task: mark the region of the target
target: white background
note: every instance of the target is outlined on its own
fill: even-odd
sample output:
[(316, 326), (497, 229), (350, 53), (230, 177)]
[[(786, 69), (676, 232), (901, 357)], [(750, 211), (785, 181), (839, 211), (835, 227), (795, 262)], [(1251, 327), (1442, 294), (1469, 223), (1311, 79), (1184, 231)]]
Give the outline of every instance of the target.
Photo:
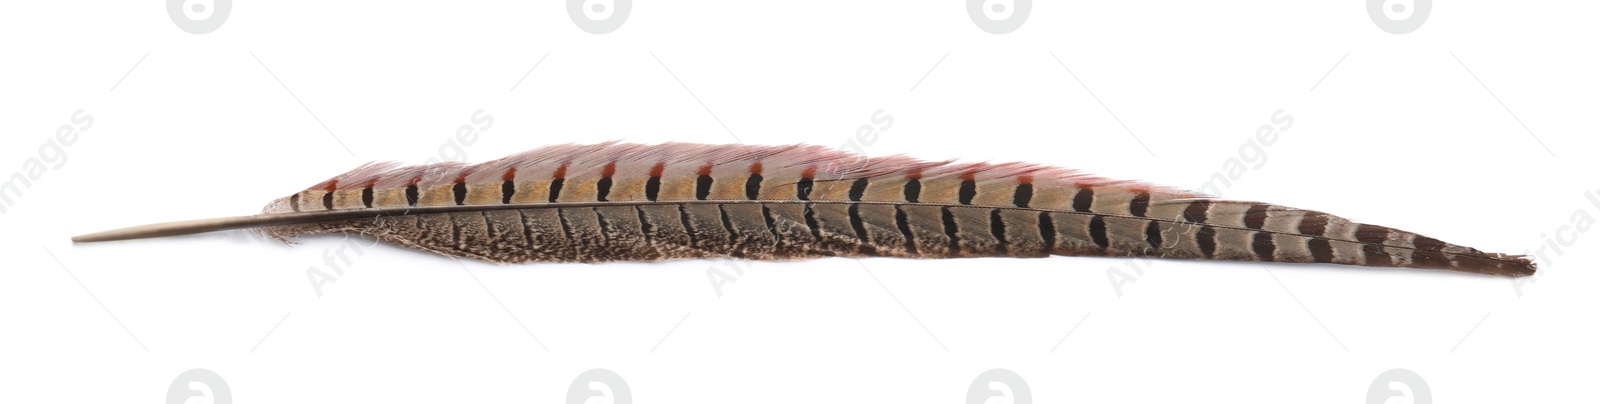
[[(1378, 374), (1400, 367), (1422, 376), (1434, 402), (1593, 401), (1596, 375), (1596, 235), (1570, 223), (1600, 214), (1595, 146), (1597, 5), (1585, 2), (1454, 2), (1436, 4), (1420, 29), (1400, 36), (1379, 30), (1362, 2), (1037, 2), (1019, 30), (998, 36), (979, 29), (960, 2), (636, 2), (619, 30), (601, 35), (582, 31), (560, 1), (459, 2), (427, 7), (400, 2), (236, 2), (220, 29), (199, 36), (179, 29), (160, 2), (31, 2), (0, 5), (0, 173), (24, 175), (29, 158), (53, 161), (0, 212), (0, 400), (11, 402), (161, 402), (178, 373), (202, 367), (223, 377), (235, 402), (561, 402), (577, 374), (598, 367), (619, 373), (638, 402), (963, 402), (977, 374), (1000, 367), (1023, 377), (1035, 402), (1364, 402)], [(255, 213), (266, 203), (367, 161), (451, 158), (475, 162), (549, 144), (604, 141), (844, 145), (880, 108), (895, 122), (861, 146), (870, 155), (908, 154), (922, 158), (1037, 162), (1193, 189), (1212, 176), (1280, 109), (1295, 121), (1222, 195), (1322, 210), (1497, 252), (1520, 253), (1554, 242), (1529, 282), (1435, 271), (1158, 260), (1133, 273), (1126, 260), (1093, 258), (918, 260), (876, 259), (740, 264), (704, 260), (642, 264), (494, 266), (381, 245), (363, 249), (319, 295), (306, 274), (343, 245), (339, 236), (309, 238), (292, 247), (235, 233), (75, 246), (70, 235), (151, 222)], [(61, 157), (40, 149), (80, 109), (94, 120)], [(468, 146), (451, 138), (480, 108), (495, 121)], [(738, 276), (717, 291), (707, 277), (712, 269)]]

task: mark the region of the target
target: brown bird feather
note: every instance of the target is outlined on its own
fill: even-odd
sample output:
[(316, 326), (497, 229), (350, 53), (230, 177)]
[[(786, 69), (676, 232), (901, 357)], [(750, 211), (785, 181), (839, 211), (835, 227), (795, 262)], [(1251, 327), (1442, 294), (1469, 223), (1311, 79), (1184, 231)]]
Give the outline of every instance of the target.
[(1489, 253), (1401, 230), (1355, 222), (1329, 214), (1264, 203), (1215, 199), (1178, 189), (1094, 177), (1071, 170), (1021, 163), (1006, 164), (931, 162), (900, 156), (869, 158), (819, 146), (759, 146), (683, 144), (642, 145), (615, 143), (550, 146), (475, 165), (450, 162), (428, 165), (368, 164), (272, 202), (259, 215), (146, 225), (74, 237), (75, 242), (108, 241), (256, 227), (276, 239), (329, 232), (360, 232), (400, 246), (497, 263), (639, 261), (727, 257), (762, 260), (790, 260), (832, 256), (930, 258), (972, 257), (1119, 256), (1331, 264), (1440, 269), (1506, 276), (1532, 275), (1536, 266), (1524, 256)]

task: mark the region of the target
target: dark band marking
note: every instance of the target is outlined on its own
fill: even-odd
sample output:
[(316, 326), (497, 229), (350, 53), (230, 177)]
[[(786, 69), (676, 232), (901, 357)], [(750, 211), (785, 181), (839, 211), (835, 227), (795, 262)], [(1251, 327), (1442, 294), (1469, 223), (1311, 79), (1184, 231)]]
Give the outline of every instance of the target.
[(1266, 232), (1256, 232), (1253, 237), (1252, 246), (1252, 250), (1259, 261), (1268, 262), (1275, 261), (1275, 253), (1276, 247), (1275, 242), (1270, 233)]
[(948, 247), (950, 256), (955, 256), (959, 255), (961, 250), (958, 235), (957, 236), (958, 229), (952, 212), (950, 206), (941, 206), (941, 218), (943, 231), (949, 240), (949, 245)]
[(300, 210), (299, 206), (300, 194), (296, 193), (289, 197), (289, 203), (292, 211), (299, 212)]
[(1089, 232), (1092, 240), (1100, 249), (1106, 249), (1109, 245), (1106, 225), (1103, 216), (1098, 215), (1094, 215), (1089, 222)]
[(809, 195), (812, 191), (814, 186), (813, 179), (815, 172), (815, 166), (809, 167), (802, 172), (801, 178), (797, 184), (797, 199), (804, 201), (805, 200), (809, 200)]
[(1159, 251), (1162, 247), (1163, 240), (1160, 226), (1157, 221), (1150, 221), (1147, 225), (1145, 231), (1145, 237), (1152, 250)]
[(998, 241), (997, 249), (1000, 254), (1006, 254), (1008, 250), (1008, 246), (1005, 234), (1005, 225), (999, 209), (991, 209), (989, 218), (991, 235)]
[(598, 207), (591, 207), (592, 212), (596, 215), (598, 226), (598, 232), (602, 242), (604, 243), (609, 242), (610, 226), (603, 214), (599, 211)]
[(503, 180), (501, 189), (502, 195), (502, 204), (510, 204), (512, 199), (516, 192), (516, 187), (514, 182), (516, 169), (515, 167), (511, 167), (503, 174), (502, 179)]
[(1132, 216), (1139, 217), (1145, 217), (1150, 201), (1150, 193), (1141, 191), (1136, 193), (1133, 198), (1129, 203), (1129, 211)]
[(961, 183), (958, 192), (958, 203), (965, 205), (970, 205), (976, 194), (976, 186), (974, 174), (968, 173), (961, 176)]
[(1361, 249), (1365, 257), (1365, 261), (1363, 265), (1372, 266), (1394, 266), (1392, 258), (1385, 250), (1384, 246), (1380, 245), (1366, 244), (1362, 244)]
[(696, 187), (696, 200), (706, 200), (711, 190), (714, 180), (709, 174), (710, 172), (710, 165), (702, 166), (697, 176)]
[(650, 201), (657, 201), (659, 195), (661, 184), (661, 177), (664, 170), (664, 162), (658, 162), (649, 170), (649, 177), (645, 186), (646, 198)]
[(920, 198), (921, 186), (919, 178), (909, 178), (903, 186), (905, 201), (912, 203), (918, 203)]
[(1324, 238), (1314, 238), (1308, 241), (1307, 245), (1312, 257), (1312, 261), (1318, 263), (1332, 263), (1334, 256), (1333, 250), (1330, 241)]
[(1355, 233), (1356, 240), (1363, 243), (1378, 244), (1383, 244), (1389, 237), (1390, 229), (1385, 227), (1365, 224), (1358, 224)]
[(848, 197), (850, 201), (860, 201), (868, 185), (868, 180), (865, 178), (860, 178), (853, 182), (849, 190)]
[(552, 181), (549, 187), (549, 191), (548, 202), (553, 203), (557, 202), (557, 200), (564, 185), (565, 175), (568, 164), (567, 162), (563, 162), (552, 175)]
[(647, 243), (651, 240), (654, 227), (647, 217), (644, 213), (640, 205), (634, 205), (633, 207), (636, 213), (637, 218), (641, 224), (641, 234), (643, 238)]
[(1435, 250), (1416, 250), (1412, 252), (1412, 260), (1413, 266), (1428, 268), (1450, 268), (1455, 265), (1443, 252)]
[(1297, 231), (1303, 235), (1315, 237), (1323, 237), (1325, 234), (1328, 218), (1325, 213), (1308, 211), (1303, 213), (1299, 223), (1297, 225)]
[(686, 235), (693, 244), (694, 240), (698, 237), (691, 223), (685, 208), (686, 204), (678, 204), (677, 208), (680, 223), (685, 230)]
[(1421, 235), (1415, 235), (1413, 241), (1413, 246), (1415, 246), (1418, 251), (1442, 251), (1448, 244), (1439, 240), (1429, 237)]
[(1216, 248), (1215, 236), (1216, 232), (1212, 226), (1201, 225), (1196, 233), (1196, 242), (1204, 257), (1208, 259), (1212, 258)]
[(558, 207), (556, 210), (557, 215), (559, 224), (566, 239), (573, 239), (573, 234), (570, 225), (565, 217), (563, 209)]
[(729, 217), (725, 209), (725, 205), (720, 203), (715, 204), (718, 210), (720, 224), (729, 235), (728, 242), (738, 245), (739, 235), (733, 228)]
[(819, 224), (815, 218), (815, 214), (811, 204), (805, 203), (802, 204), (804, 221), (814, 239), (819, 241), (821, 240)]
[(1245, 213), (1243, 220), (1245, 227), (1250, 229), (1259, 230), (1263, 228), (1268, 215), (1269, 204), (1257, 204), (1252, 204)]
[(373, 186), (370, 184), (362, 189), (362, 202), (364, 207), (371, 208), (374, 200), (374, 191)]
[(459, 178), (452, 187), (455, 203), (457, 205), (464, 205), (467, 194), (467, 188), (464, 182), (463, 183)]
[(1047, 254), (1052, 254), (1055, 249), (1055, 243), (1056, 229), (1054, 225), (1053, 220), (1048, 212), (1040, 211), (1038, 221), (1038, 229), (1042, 242), (1043, 251)]
[(333, 185), (330, 185), (327, 190), (322, 199), (322, 204), (326, 210), (333, 210), (334, 192), (335, 189)]
[(406, 201), (409, 206), (415, 206), (418, 202), (420, 196), (418, 186), (414, 183), (407, 186), (404, 192)]
[(762, 174), (763, 168), (761, 162), (754, 162), (750, 168), (750, 175), (745, 184), (745, 193), (748, 200), (757, 200), (761, 189), (761, 185), (763, 178)]
[(857, 240), (859, 240), (864, 246), (867, 242), (866, 231), (864, 227), (864, 223), (860, 215), (860, 204), (850, 204), (847, 209), (848, 219), (851, 227)]
[(608, 202), (608, 195), (613, 185), (613, 180), (612, 178), (615, 173), (615, 162), (611, 162), (602, 168), (601, 178), (596, 183), (597, 201), (602, 202)]
[(761, 206), (761, 211), (766, 227), (773, 236), (775, 244), (782, 242), (782, 237), (776, 226), (776, 222), (772, 215), (770, 210), (767, 205), (763, 203)]
[(1013, 198), (1013, 204), (1018, 207), (1027, 208), (1031, 202), (1033, 195), (1033, 185), (1030, 183), (1021, 183), (1016, 186)]
[(1211, 201), (1207, 200), (1198, 200), (1190, 203), (1185, 209), (1183, 213), (1183, 220), (1193, 223), (1206, 223), (1208, 216)]
[(901, 234), (905, 239), (905, 248), (909, 254), (914, 256), (918, 254), (918, 250), (914, 241), (914, 236), (909, 226), (907, 215), (900, 205), (895, 205), (895, 219), (897, 228)]
[(1074, 197), (1073, 206), (1074, 211), (1079, 212), (1091, 212), (1094, 192), (1091, 188), (1078, 188)]

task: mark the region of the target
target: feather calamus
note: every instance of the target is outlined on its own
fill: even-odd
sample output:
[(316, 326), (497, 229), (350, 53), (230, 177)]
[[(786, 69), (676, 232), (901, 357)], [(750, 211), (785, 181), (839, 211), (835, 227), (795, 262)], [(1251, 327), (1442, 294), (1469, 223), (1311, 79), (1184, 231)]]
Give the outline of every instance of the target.
[(1071, 170), (1021, 163), (990, 164), (922, 161), (903, 156), (865, 157), (819, 146), (759, 146), (683, 144), (642, 145), (615, 143), (549, 146), (474, 165), (451, 162), (414, 166), (385, 163), (368, 164), (268, 204), (260, 215), (146, 225), (74, 237), (77, 242), (120, 240), (254, 227), (277, 239), (329, 232), (356, 232), (405, 247), (498, 263), (638, 261), (725, 257), (762, 260), (784, 260), (836, 256), (877, 256), (919, 258), (979, 257), (1118, 256), (1332, 264), (1441, 269), (1506, 276), (1530, 276), (1536, 266), (1524, 256), (1488, 253), (1399, 229), (1360, 223), (1329, 214), (1264, 203), (1216, 199), (1176, 189), (1094, 177)]

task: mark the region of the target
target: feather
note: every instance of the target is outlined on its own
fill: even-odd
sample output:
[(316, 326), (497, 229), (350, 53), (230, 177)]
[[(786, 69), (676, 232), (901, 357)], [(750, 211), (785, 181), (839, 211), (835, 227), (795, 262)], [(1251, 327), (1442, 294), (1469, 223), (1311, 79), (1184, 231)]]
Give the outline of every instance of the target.
[(640, 261), (727, 257), (760, 260), (790, 260), (832, 256), (930, 258), (973, 257), (1118, 256), (1329, 264), (1440, 269), (1509, 276), (1534, 274), (1535, 265), (1524, 256), (1488, 253), (1402, 230), (1360, 223), (1325, 213), (1264, 203), (1216, 199), (1177, 189), (1095, 177), (1072, 170), (1022, 163), (989, 164), (922, 161), (903, 156), (865, 157), (819, 146), (757, 146), (672, 143), (648, 145), (613, 143), (549, 146), (474, 165), (450, 162), (416, 166), (381, 163), (364, 165), (268, 204), (259, 215), (146, 225), (74, 237), (75, 242), (110, 241), (253, 227), (276, 239), (331, 232), (361, 233), (404, 247), (498, 263)]

